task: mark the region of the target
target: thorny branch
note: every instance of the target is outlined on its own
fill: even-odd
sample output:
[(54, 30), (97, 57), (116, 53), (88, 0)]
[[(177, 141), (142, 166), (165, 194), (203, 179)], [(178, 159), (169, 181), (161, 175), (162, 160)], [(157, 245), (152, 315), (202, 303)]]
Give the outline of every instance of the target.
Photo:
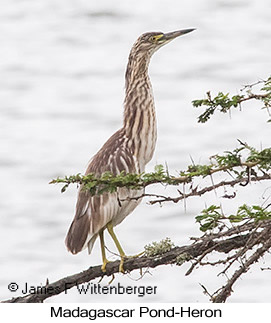
[[(192, 267), (187, 271), (187, 275), (200, 266), (204, 258), (212, 253), (217, 252), (224, 254), (226, 261), (229, 257), (229, 253), (233, 253), (230, 257), (232, 261), (236, 264), (242, 263), (225, 285), (218, 291), (212, 294), (205, 290), (205, 293), (209, 295), (212, 302), (225, 302), (232, 292), (232, 288), (237, 279), (248, 270), (251, 265), (256, 262), (267, 253), (271, 246), (271, 220), (258, 222), (257, 229), (251, 223), (239, 225), (238, 227), (231, 228), (221, 233), (204, 234), (201, 238), (197, 238), (192, 244), (179, 247), (175, 247), (169, 243), (169, 239), (145, 247), (145, 253), (142, 257), (126, 259), (124, 266), (127, 274), (138, 269), (148, 268), (148, 269), (163, 265), (174, 265), (181, 266), (187, 262), (192, 262)], [(84, 271), (61, 279), (53, 283), (47, 282), (43, 287), (46, 292), (39, 294), (30, 294), (9, 299), (1, 302), (12, 303), (39, 303), (44, 302), (47, 298), (55, 296), (84, 283), (107, 276), (111, 276), (118, 273), (119, 265), (119, 261), (115, 261), (108, 264), (106, 273), (103, 273), (100, 266), (91, 267)], [(246, 261), (247, 252), (260, 245)], [(208, 265), (217, 265), (219, 262), (209, 262)], [(218, 265), (223, 265), (223, 261)]]
[[(125, 269), (127, 273), (137, 269), (152, 268), (162, 265), (173, 264), (180, 266), (187, 262), (191, 262), (190, 268), (186, 272), (186, 276), (201, 266), (210, 266), (223, 267), (219, 274), (226, 277), (226, 284), (212, 294), (201, 284), (205, 295), (208, 295), (212, 302), (225, 302), (232, 292), (235, 283), (252, 265), (269, 252), (271, 245), (271, 212), (267, 210), (270, 204), (264, 208), (259, 206), (248, 206), (244, 204), (238, 208), (237, 213), (226, 217), (218, 206), (212, 205), (195, 218), (204, 234), (201, 238), (191, 238), (194, 242), (188, 246), (174, 247), (170, 244), (164, 245), (165, 241), (146, 247), (144, 256), (136, 259), (128, 259), (125, 263)], [(193, 196), (199, 196), (223, 187), (225, 194), (221, 197), (230, 199), (236, 197), (236, 192), (228, 193), (225, 188), (238, 185), (245, 186), (252, 182), (256, 182), (271, 179), (271, 148), (266, 148), (260, 151), (239, 140), (240, 146), (232, 151), (228, 151), (221, 155), (216, 155), (210, 158), (210, 163), (206, 165), (190, 165), (185, 171), (181, 171), (175, 176), (169, 174), (168, 170), (161, 165), (157, 165), (153, 173), (127, 174), (123, 172), (116, 176), (108, 172), (97, 178), (94, 174), (83, 175), (79, 174), (55, 179), (50, 182), (64, 184), (62, 191), (63, 193), (72, 182), (83, 186), (91, 195), (115, 192), (118, 188), (125, 187), (132, 189), (144, 189), (148, 186), (157, 183), (164, 185), (173, 185), (177, 187), (178, 196), (165, 196), (161, 194), (154, 194), (144, 193), (131, 199), (140, 199), (144, 197), (154, 198), (148, 203), (179, 202)], [(206, 99), (192, 101), (195, 107), (205, 107), (205, 111), (198, 118), (198, 122), (205, 122), (217, 111), (225, 113), (249, 100), (256, 100), (261, 101), (270, 118), (271, 96), (271, 76), (267, 80), (258, 82), (244, 87), (239, 94), (231, 97), (221, 92), (213, 98), (208, 91)], [(91, 267), (85, 271), (62, 279), (52, 284), (46, 284), (46, 288), (50, 287), (53, 293), (40, 295), (28, 295), (11, 299), (5, 302), (42, 302), (49, 297), (62, 293), (67, 289), (94, 279), (112, 275), (118, 272), (119, 261), (108, 264), (106, 273), (101, 272), (100, 266)], [(208, 256), (219, 251), (220, 257), (213, 261), (209, 260)], [(210, 177), (211, 185), (201, 182), (201, 188), (198, 179), (204, 179)], [(261, 86), (257, 93), (251, 92), (257, 84)], [(225, 174), (223, 181), (218, 175)], [(270, 270), (269, 266), (261, 270)], [(179, 188), (183, 185), (183, 191)]]
[[(145, 188), (150, 185), (155, 184), (178, 186), (188, 184), (190, 187), (190, 192), (183, 193), (178, 189), (180, 196), (174, 197), (145, 193), (132, 199), (139, 199), (146, 196), (151, 197), (156, 197), (156, 200), (151, 201), (150, 204), (161, 203), (170, 201), (176, 203), (186, 198), (193, 196), (200, 196), (206, 193), (221, 187), (240, 185), (244, 186), (253, 181), (271, 180), (271, 148), (266, 148), (260, 151), (244, 143), (239, 140), (240, 146), (232, 151), (226, 151), (225, 154), (212, 156), (210, 164), (204, 165), (191, 165), (184, 171), (180, 171), (177, 176), (170, 175), (167, 170), (161, 165), (156, 166), (154, 172), (148, 173), (134, 174), (122, 172), (117, 175), (107, 172), (103, 173), (99, 178), (92, 173), (85, 175), (78, 174), (52, 180), (51, 183), (57, 183), (64, 184), (61, 191), (64, 192), (70, 184), (76, 183), (83, 186), (91, 195), (116, 192), (119, 188), (124, 187), (135, 190)], [(210, 176), (212, 185), (200, 189), (195, 185), (195, 181), (201, 178), (203, 179)], [(213, 177), (219, 174), (231, 175), (232, 180), (225, 180), (215, 183)], [(235, 194), (231, 195), (224, 194), (224, 197), (235, 197)]]
[[(252, 182), (259, 182), (265, 180), (271, 180), (271, 175), (267, 174), (263, 174), (265, 175), (255, 177), (245, 178), (247, 177), (232, 180), (230, 181), (222, 181), (218, 183), (199, 189), (198, 185), (196, 188), (191, 187), (190, 192), (185, 194), (178, 190), (179, 196), (175, 197), (158, 194), (152, 194), (144, 193), (138, 196), (125, 199), (133, 200), (137, 200), (146, 197), (157, 198), (147, 202), (152, 205), (158, 203), (170, 202), (177, 203), (182, 200), (186, 199), (193, 196), (201, 196), (206, 193), (216, 190), (217, 188), (224, 187), (224, 188), (228, 186), (233, 187), (239, 184), (245, 183)], [(225, 194), (221, 197), (226, 198), (234, 198), (236, 194), (230, 195)], [(123, 201), (125, 200), (120, 200)]]

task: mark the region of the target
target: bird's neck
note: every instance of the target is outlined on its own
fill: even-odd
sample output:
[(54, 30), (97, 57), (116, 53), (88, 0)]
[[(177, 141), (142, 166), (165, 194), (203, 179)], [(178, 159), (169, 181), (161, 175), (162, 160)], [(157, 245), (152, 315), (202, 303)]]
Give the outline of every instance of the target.
[(129, 147), (139, 163), (140, 172), (144, 170), (146, 164), (149, 162), (153, 155), (156, 142), (156, 120), (154, 102), (152, 88), (148, 72), (148, 67), (150, 59), (147, 57), (137, 58), (130, 55), (126, 73), (126, 92), (124, 104), (124, 129)]
[(148, 75), (148, 68), (150, 60), (150, 59), (149, 55), (140, 56), (135, 52), (132, 51), (129, 56), (125, 77), (125, 80), (126, 96), (128, 91), (129, 93), (129, 89), (135, 85), (135, 80), (137, 80), (141, 78), (146, 78), (150, 85), (150, 81)]

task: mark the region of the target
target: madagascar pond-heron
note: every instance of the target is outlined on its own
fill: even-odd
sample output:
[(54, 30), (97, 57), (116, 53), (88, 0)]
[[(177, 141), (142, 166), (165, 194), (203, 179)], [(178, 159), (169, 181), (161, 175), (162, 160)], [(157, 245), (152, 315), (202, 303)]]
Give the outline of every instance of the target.
[[(154, 52), (177, 37), (193, 31), (195, 29), (185, 29), (168, 33), (158, 32), (151, 32), (145, 33), (139, 37), (132, 47), (129, 57), (125, 78), (124, 120), (122, 128), (112, 135), (92, 159), (87, 167), (86, 174), (93, 173), (98, 176), (108, 171), (116, 175), (123, 171), (127, 173), (143, 173), (146, 164), (152, 159), (155, 148), (157, 136), (157, 129), (153, 93), (148, 71), (150, 59)], [(90, 254), (97, 237), (100, 237), (101, 250), (103, 263), (101, 268), (104, 273), (108, 262), (106, 257), (104, 237), (104, 230), (107, 229), (117, 248), (121, 259), (119, 267), (120, 272), (124, 272), (124, 261), (126, 256), (114, 232), (113, 228), (124, 220), (136, 207), (142, 199), (130, 199), (143, 193), (141, 191), (124, 188), (119, 188), (117, 192), (98, 195), (93, 196), (81, 186), (79, 190), (75, 215), (68, 232), (65, 240), (67, 248), (71, 253), (76, 254), (87, 247)]]

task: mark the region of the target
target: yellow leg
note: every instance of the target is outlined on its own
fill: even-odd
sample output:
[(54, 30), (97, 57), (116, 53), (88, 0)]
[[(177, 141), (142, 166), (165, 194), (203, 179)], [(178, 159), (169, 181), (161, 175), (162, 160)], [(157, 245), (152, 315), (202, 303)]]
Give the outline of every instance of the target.
[(104, 234), (104, 230), (101, 230), (99, 233), (101, 249), (102, 255), (102, 259), (103, 263), (101, 267), (101, 270), (104, 272), (106, 272), (106, 266), (109, 261), (107, 260), (105, 251)]
[(123, 269), (124, 260), (126, 257), (126, 256), (115, 234), (113, 230), (113, 226), (111, 222), (110, 221), (107, 225), (107, 229), (113, 240), (119, 252), (121, 258), (119, 267), (119, 271), (123, 273), (124, 273), (124, 267)]

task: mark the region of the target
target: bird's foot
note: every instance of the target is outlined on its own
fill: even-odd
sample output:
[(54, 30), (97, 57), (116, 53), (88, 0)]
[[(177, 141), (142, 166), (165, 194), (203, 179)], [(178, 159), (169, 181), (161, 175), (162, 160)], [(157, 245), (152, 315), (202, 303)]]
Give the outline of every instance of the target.
[(109, 286), (114, 280), (115, 278), (115, 275), (113, 273), (111, 279), (108, 283)]
[(120, 255), (120, 257), (121, 259), (120, 258), (119, 272), (125, 273), (124, 266), (124, 261), (130, 259), (137, 258), (143, 255), (145, 253), (143, 252), (140, 253), (135, 255), (129, 256), (128, 256), (124, 254), (125, 255)]
[[(119, 272), (124, 273), (125, 273), (124, 267), (124, 263), (125, 259), (134, 258), (134, 256), (129, 256), (123, 255), (123, 256), (121, 255), (120, 257)], [(105, 258), (101, 267), (101, 271), (104, 273), (106, 273), (106, 267), (108, 263), (109, 263), (111, 262), (106, 259)]]
[(106, 258), (105, 260), (104, 258), (103, 263), (101, 267), (102, 272), (104, 272), (105, 274), (106, 270), (106, 266), (109, 262)]

